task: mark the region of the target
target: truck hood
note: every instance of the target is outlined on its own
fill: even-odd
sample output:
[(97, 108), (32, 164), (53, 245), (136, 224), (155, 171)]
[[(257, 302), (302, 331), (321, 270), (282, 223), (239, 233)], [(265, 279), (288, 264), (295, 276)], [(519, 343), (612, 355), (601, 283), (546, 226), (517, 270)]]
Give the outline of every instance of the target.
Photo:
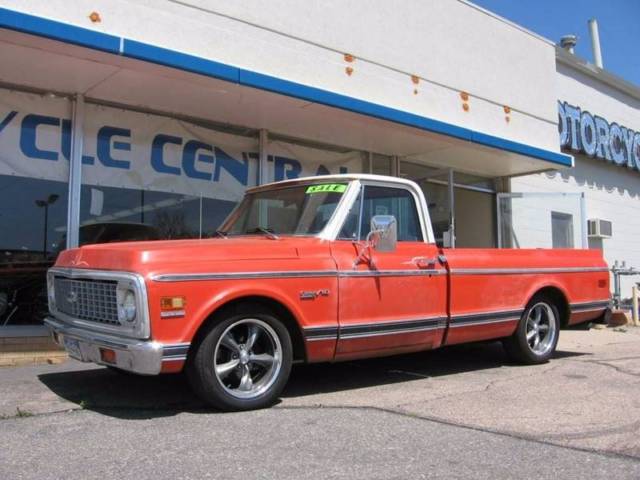
[(260, 236), (250, 236), (222, 239), (184, 240), (129, 242), (89, 245), (63, 251), (56, 262), (56, 267), (127, 271), (148, 274), (163, 273), (167, 271), (178, 272), (203, 272), (245, 270), (252, 265), (265, 262), (296, 259), (300, 257), (300, 248), (311, 243), (317, 244), (324, 243), (317, 238), (285, 237), (275, 240)]

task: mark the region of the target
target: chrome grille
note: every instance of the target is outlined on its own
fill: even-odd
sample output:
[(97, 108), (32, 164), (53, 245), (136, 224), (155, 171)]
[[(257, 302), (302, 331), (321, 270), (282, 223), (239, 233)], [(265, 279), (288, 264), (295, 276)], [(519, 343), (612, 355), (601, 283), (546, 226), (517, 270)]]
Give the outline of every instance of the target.
[(56, 276), (54, 280), (55, 301), (57, 310), (74, 318), (110, 325), (120, 325), (118, 318), (117, 295), (117, 282), (106, 280), (73, 279)]

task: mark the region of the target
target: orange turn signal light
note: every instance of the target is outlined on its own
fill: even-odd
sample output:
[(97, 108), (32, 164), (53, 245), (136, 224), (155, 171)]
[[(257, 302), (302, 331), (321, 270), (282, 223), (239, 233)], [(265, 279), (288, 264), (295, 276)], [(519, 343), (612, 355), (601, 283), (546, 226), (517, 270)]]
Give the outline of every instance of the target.
[(174, 296), (170, 297), (161, 297), (160, 306), (162, 311), (166, 311), (181, 310), (185, 308), (186, 302), (186, 298), (183, 296)]
[(101, 359), (104, 363), (116, 364), (116, 355), (115, 351), (111, 349), (101, 348), (99, 349), (100, 353)]

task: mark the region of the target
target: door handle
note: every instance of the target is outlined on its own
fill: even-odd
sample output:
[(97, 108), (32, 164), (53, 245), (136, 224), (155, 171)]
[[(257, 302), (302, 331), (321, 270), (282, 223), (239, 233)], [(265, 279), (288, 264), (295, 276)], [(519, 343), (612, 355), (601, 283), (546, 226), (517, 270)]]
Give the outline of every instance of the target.
[(413, 260), (417, 267), (420, 268), (424, 269), (429, 268), (434, 268), (436, 264), (437, 260), (437, 258), (420, 257), (417, 257), (413, 259)]

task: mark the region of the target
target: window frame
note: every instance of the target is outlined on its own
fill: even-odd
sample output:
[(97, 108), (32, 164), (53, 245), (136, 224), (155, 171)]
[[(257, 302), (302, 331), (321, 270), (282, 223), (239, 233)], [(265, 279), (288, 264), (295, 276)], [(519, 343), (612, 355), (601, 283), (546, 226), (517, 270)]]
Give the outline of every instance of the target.
[[(348, 187), (334, 213), (322, 232), (314, 236), (320, 239), (330, 241), (336, 241), (341, 231), (353, 204), (357, 199), (362, 187), (369, 185), (403, 189), (408, 190), (414, 199), (417, 210), (423, 241), (417, 243), (435, 244), (435, 239), (431, 225), (427, 220), (427, 205), (424, 193), (411, 182), (400, 178), (387, 181), (363, 174), (350, 177), (325, 176), (321, 182), (329, 182), (348, 181)], [(308, 185), (319, 183), (319, 179), (299, 178), (301, 179), (283, 181), (281, 187), (303, 184)], [(220, 226), (223, 230), (228, 223), (234, 221), (240, 207), (241, 201), (230, 213)], [(249, 188), (247, 192), (254, 192), (273, 187), (272, 183)], [(354, 241), (352, 240), (340, 240), (343, 241)]]
[[(413, 198), (419, 225), (419, 230), (423, 240), (407, 241), (403, 241), (403, 243), (435, 243), (433, 231), (427, 223), (425, 217), (426, 201), (423, 192), (418, 192), (408, 184), (392, 182), (378, 181), (366, 179), (360, 179), (353, 182), (357, 185), (357, 189), (354, 189), (347, 205), (345, 205), (340, 223), (332, 239), (342, 241), (362, 241), (362, 238), (354, 239), (349, 239), (339, 236), (347, 220), (348, 214), (363, 192), (366, 187), (377, 187), (388, 188), (407, 191)], [(359, 229), (362, 221), (364, 202), (361, 202), (359, 216)], [(361, 237), (361, 232), (359, 232), (359, 237)]]

